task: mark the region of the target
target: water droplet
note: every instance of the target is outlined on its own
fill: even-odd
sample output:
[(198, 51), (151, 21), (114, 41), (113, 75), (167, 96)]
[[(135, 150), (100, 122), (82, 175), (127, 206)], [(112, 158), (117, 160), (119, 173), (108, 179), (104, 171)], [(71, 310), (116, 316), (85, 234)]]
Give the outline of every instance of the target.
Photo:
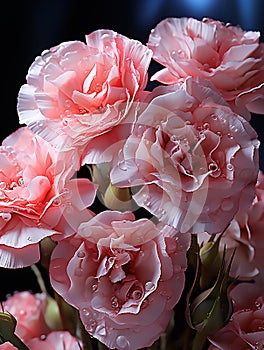
[(120, 335), (120, 336), (117, 337), (116, 342), (118, 348), (120, 349), (124, 349), (131, 346), (130, 345), (130, 344), (128, 340), (125, 336)]
[(227, 136), (229, 139), (233, 139), (233, 134), (232, 133), (228, 133)]
[(98, 83), (96, 83), (94, 89), (96, 92), (100, 92), (102, 89), (102, 84)]
[(234, 168), (232, 164), (230, 163), (228, 163), (226, 167), (228, 169), (226, 170), (233, 171), (234, 169)]
[(2, 181), (0, 183), (0, 189), (6, 189), (7, 185), (6, 182)]
[(116, 296), (113, 296), (111, 299), (111, 304), (112, 308), (116, 309), (119, 308), (119, 304), (118, 299)]
[(149, 281), (145, 283), (145, 290), (148, 292), (153, 291), (155, 288), (155, 284), (153, 282)]
[(185, 52), (183, 50), (179, 49), (177, 51), (178, 56), (183, 57), (181, 58), (185, 57)]
[(224, 211), (228, 211), (232, 209), (233, 207), (233, 203), (231, 199), (224, 199), (221, 205), (222, 210)]
[(99, 325), (96, 330), (96, 333), (102, 336), (105, 336), (106, 334), (106, 329), (104, 325)]
[(138, 289), (139, 290), (134, 290), (131, 295), (131, 298), (137, 300), (139, 300), (142, 296), (142, 291)]
[(79, 267), (77, 267), (74, 272), (74, 275), (78, 277), (80, 277), (83, 273), (83, 269)]
[(10, 190), (12, 190), (16, 188), (17, 186), (18, 188), (18, 183), (14, 181), (13, 180), (10, 184), (10, 187), (9, 185)]
[(177, 142), (178, 141), (178, 137), (174, 135), (173, 134), (170, 138), (171, 141), (173, 142)]
[(17, 182), (19, 186), (23, 186), (24, 185), (24, 181), (22, 177), (20, 177), (17, 181)]
[(218, 170), (218, 167), (216, 163), (212, 162), (213, 163), (210, 163), (208, 167), (210, 171), (214, 172)]
[(256, 342), (254, 348), (256, 350), (263, 350), (264, 348), (264, 344), (259, 342)]
[(94, 333), (95, 329), (96, 329), (97, 323), (93, 318), (91, 318), (85, 322), (85, 326), (86, 330), (90, 333)]
[(218, 116), (215, 114), (211, 114), (211, 119), (215, 121), (216, 120), (218, 119)]
[(0, 217), (1, 216), (3, 220), (7, 222), (7, 221), (11, 220), (12, 216), (12, 214), (10, 213), (0, 213)]
[(65, 106), (66, 108), (70, 108), (72, 104), (72, 101), (68, 99), (66, 99), (65, 102)]
[(83, 259), (85, 257), (86, 253), (84, 251), (80, 251), (77, 253), (77, 257), (81, 259)]
[(41, 342), (42, 341), (45, 341), (46, 339), (46, 335), (42, 334), (40, 337)]
[(55, 198), (52, 203), (52, 205), (56, 206), (60, 206), (61, 204), (61, 200), (58, 196), (58, 198)]
[(203, 127), (206, 131), (207, 130), (210, 128), (210, 124), (207, 122), (206, 121), (203, 125)]
[(90, 315), (90, 310), (86, 308), (84, 308), (80, 311), (82, 311), (82, 315), (86, 317), (89, 317)]
[(91, 288), (93, 292), (97, 291), (98, 287), (98, 285), (99, 284), (96, 283), (92, 284)]
[(262, 305), (257, 299), (255, 302), (255, 308), (258, 310), (260, 310), (262, 306)]
[(118, 165), (118, 166), (121, 170), (126, 171), (127, 169), (126, 162), (123, 160), (119, 162)]

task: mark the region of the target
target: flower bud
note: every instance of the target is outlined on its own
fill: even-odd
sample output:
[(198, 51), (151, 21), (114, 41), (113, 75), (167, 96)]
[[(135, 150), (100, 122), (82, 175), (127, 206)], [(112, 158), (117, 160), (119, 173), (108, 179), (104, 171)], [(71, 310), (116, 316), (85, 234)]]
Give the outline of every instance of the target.
[(15, 333), (15, 329), (17, 324), (17, 322), (14, 316), (7, 312), (0, 312), (0, 344), (4, 344), (5, 342), (9, 342), (17, 348), (17, 349), (22, 350), (30, 350)]
[(131, 210), (132, 208), (132, 201), (131, 197), (130, 190), (129, 188), (119, 188), (114, 186), (110, 183), (108, 187), (103, 196), (104, 204), (107, 208), (114, 210), (124, 211)]
[(44, 315), (46, 323), (50, 329), (55, 330), (61, 330), (62, 328), (60, 313), (59, 307), (55, 299), (54, 299), (48, 295), (47, 296), (47, 304), (46, 306)]
[[(231, 299), (229, 297), (228, 292), (228, 288), (232, 282), (229, 277), (229, 274), (234, 254), (232, 256), (229, 264), (226, 270), (225, 264), (225, 250), (224, 250), (221, 263), (215, 283), (212, 287), (203, 291), (196, 296), (193, 296), (194, 300), (190, 302), (187, 308), (188, 322), (190, 327), (205, 335), (206, 336), (224, 327), (231, 317), (233, 311)], [(188, 300), (191, 300), (190, 295)]]
[(99, 186), (98, 190), (102, 193), (106, 193), (105, 192), (110, 182), (110, 169), (111, 171), (110, 163), (104, 163), (100, 164), (92, 165), (91, 177), (93, 182), (99, 185)]
[(220, 237), (215, 241), (214, 242), (212, 238), (201, 247), (199, 252), (200, 256), (201, 268), (200, 283), (200, 287), (203, 291), (204, 290), (208, 288), (213, 284), (217, 277), (218, 272), (221, 265), (222, 253), (219, 252), (219, 247)]
[(5, 312), (0, 312), (0, 344), (2, 344), (11, 339), (14, 335), (15, 330), (17, 322), (14, 316), (9, 313)]

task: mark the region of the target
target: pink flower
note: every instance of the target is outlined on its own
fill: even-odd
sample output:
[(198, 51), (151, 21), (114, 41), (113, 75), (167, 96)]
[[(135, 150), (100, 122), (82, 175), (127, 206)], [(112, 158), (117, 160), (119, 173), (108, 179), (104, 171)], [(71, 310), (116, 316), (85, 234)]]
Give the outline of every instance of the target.
[[(235, 254), (232, 262), (230, 274), (233, 278), (246, 279), (251, 279), (260, 274), (264, 267), (264, 262), (263, 258), (264, 254), (264, 203), (261, 199), (260, 193), (263, 192), (262, 188), (264, 182), (263, 173), (259, 171), (258, 181), (255, 187), (256, 196), (252, 204), (248, 209), (238, 213), (235, 216), (221, 238), (219, 248), (222, 253), (225, 248), (226, 250), (226, 261), (229, 262), (235, 248)], [(206, 243), (210, 239), (211, 235), (203, 233), (198, 236), (198, 241), (201, 245), (202, 242)]]
[(20, 123), (25, 123), (35, 132), (61, 149), (66, 149), (85, 146), (88, 141), (93, 138), (108, 132), (125, 118), (132, 102), (140, 97), (147, 83), (147, 71), (152, 55), (152, 51), (138, 41), (130, 39), (111, 30), (97, 30), (86, 36), (86, 44), (79, 41), (64, 42), (46, 51), (34, 61), (28, 71), (27, 83), (21, 87), (18, 98), (18, 110)]
[[(47, 334), (50, 330), (45, 321), (44, 315), (47, 303), (46, 294), (44, 293), (39, 293), (33, 294), (27, 291), (21, 291), (23, 292), (18, 292), (8, 297), (6, 301), (2, 302), (4, 312), (8, 312), (15, 317), (17, 323), (15, 331), (16, 335), (24, 342), (28, 342), (29, 339), (43, 335)], [(14, 348), (10, 344), (10, 349)], [(0, 346), (1, 350), (3, 348)]]
[(28, 343), (30, 350), (79, 350), (83, 349), (82, 345), (81, 340), (73, 336), (67, 331), (54, 331), (50, 333), (45, 337), (31, 339)]
[(62, 229), (64, 234), (68, 234), (75, 230), (75, 226), (79, 225), (80, 215), (85, 221), (92, 216), (85, 208), (91, 205), (94, 200), (97, 186), (87, 179), (74, 179), (75, 169), (75, 163), (72, 152), (61, 153), (52, 148), (50, 144), (34, 134), (26, 127), (22, 127), (5, 139), (0, 149), (0, 161), (1, 165), (0, 178), (0, 266), (10, 268), (17, 268), (31, 265), (38, 261), (40, 256), (39, 243), (43, 238), (49, 236)]
[(210, 88), (210, 84), (200, 79), (189, 77), (184, 83), (154, 89), (151, 95), (152, 99), (139, 114), (137, 122), (131, 135), (126, 141), (118, 162), (113, 168), (110, 175), (112, 183), (119, 187), (130, 187), (135, 188), (133, 197), (137, 204), (144, 208), (163, 222), (176, 228), (181, 232), (191, 232), (196, 233), (205, 231), (211, 234), (222, 232), (232, 219), (238, 210), (242, 210), (249, 207), (254, 197), (254, 187), (257, 179), (258, 169), (258, 149), (259, 143), (256, 132), (245, 119), (235, 114), (214, 90)]
[(187, 265), (186, 253), (190, 243), (190, 235), (182, 235), (176, 232), (173, 228), (162, 225), (157, 226), (151, 221), (147, 219), (136, 220), (132, 212), (105, 211), (99, 214), (89, 221), (81, 224), (76, 235), (59, 241), (51, 256), (50, 275), (53, 288), (68, 302), (78, 309), (82, 322), (89, 333), (111, 349), (137, 349), (149, 346), (164, 332), (172, 315), (172, 309), (179, 300), (185, 284), (185, 272)]
[(244, 31), (237, 26), (224, 25), (222, 22), (211, 19), (205, 19), (201, 21), (191, 18), (167, 18), (159, 23), (150, 34), (147, 46), (153, 50), (153, 58), (165, 67), (165, 68), (157, 72), (152, 78), (166, 84), (173, 84), (189, 76), (200, 77), (210, 80), (220, 92), (224, 98), (238, 114), (243, 114), (249, 121), (250, 117), (250, 112), (264, 114), (264, 44), (259, 42), (260, 32)]
[(245, 283), (239, 285), (235, 287), (231, 294), (234, 302), (234, 312), (228, 324), (213, 335), (208, 338), (213, 345), (208, 348), (211, 350), (215, 349), (226, 350), (246, 350), (251, 349), (262, 350), (264, 342), (264, 305), (263, 282), (262, 280), (262, 284), (252, 285)]

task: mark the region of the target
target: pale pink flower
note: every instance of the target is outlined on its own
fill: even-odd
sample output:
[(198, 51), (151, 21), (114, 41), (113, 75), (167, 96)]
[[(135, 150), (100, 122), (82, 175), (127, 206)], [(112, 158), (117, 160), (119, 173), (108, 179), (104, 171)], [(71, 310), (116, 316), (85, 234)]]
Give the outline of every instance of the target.
[(120, 187), (127, 187), (132, 186), (133, 197), (137, 204), (144, 208), (163, 222), (176, 228), (181, 232), (191, 232), (196, 233), (205, 231), (211, 234), (222, 232), (233, 218), (237, 211), (249, 207), (254, 197), (254, 187), (257, 180), (258, 168), (258, 151), (259, 143), (256, 132), (245, 119), (235, 114), (216, 91), (210, 88), (210, 84), (204, 80), (189, 77), (183, 84), (155, 88), (151, 94), (152, 99), (139, 114), (138, 120), (119, 155), (119, 160), (113, 168), (110, 174), (111, 180), (114, 185)]
[(81, 350), (83, 349), (81, 340), (73, 336), (67, 331), (54, 331), (50, 333), (45, 337), (31, 339), (28, 343), (30, 350)]
[(10, 268), (17, 268), (31, 265), (37, 262), (40, 256), (39, 243), (43, 238), (49, 236), (62, 229), (64, 234), (71, 233), (79, 223), (79, 215), (86, 220), (92, 216), (86, 207), (92, 204), (94, 200), (97, 186), (87, 179), (77, 179), (73, 177), (75, 173), (75, 162), (72, 152), (61, 153), (52, 148), (50, 144), (38, 136), (33, 134), (27, 127), (21, 127), (4, 140), (0, 149), (0, 161), (1, 165), (0, 178), (0, 266)]
[(18, 97), (18, 110), (20, 123), (24, 123), (45, 139), (61, 149), (65, 149), (85, 146), (90, 139), (109, 132), (125, 118), (132, 102), (140, 98), (147, 83), (147, 71), (153, 52), (140, 42), (126, 37), (111, 30), (97, 30), (85, 36), (87, 42), (75, 41), (64, 42), (46, 51), (32, 63), (27, 76), (27, 83), (21, 87)]
[(258, 284), (243, 283), (235, 287), (231, 293), (231, 297), (234, 304), (234, 311), (228, 324), (213, 335), (208, 338), (212, 344), (209, 348), (209, 350), (219, 349), (220, 350), (250, 350), (248, 349), (262, 350), (264, 343), (264, 304), (263, 281)]
[(79, 311), (82, 322), (89, 333), (111, 349), (135, 350), (151, 345), (166, 329), (172, 315), (172, 310), (181, 297), (185, 282), (185, 272), (187, 265), (186, 253), (190, 243), (190, 234), (182, 235), (169, 226), (157, 225), (147, 219), (136, 220), (132, 212), (105, 211), (98, 214), (88, 222), (82, 223), (74, 236), (59, 241), (51, 256), (50, 275), (53, 288), (69, 303), (76, 307)]
[(166, 68), (156, 72), (152, 78), (166, 84), (173, 84), (189, 76), (200, 77), (210, 80), (220, 92), (224, 98), (238, 114), (244, 115), (249, 121), (250, 117), (250, 112), (264, 114), (264, 44), (259, 42), (260, 33), (256, 31), (243, 31), (240, 27), (227, 24), (226, 25), (219, 21), (207, 18), (202, 21), (191, 18), (168, 18), (161, 21), (152, 31), (148, 40), (147, 46), (153, 50), (153, 58)]
[[(35, 337), (39, 337), (42, 335), (46, 335), (50, 330), (48, 326), (45, 321), (45, 317), (44, 317), (47, 304), (47, 299), (45, 293), (39, 293), (33, 294), (28, 291), (21, 291), (23, 292), (18, 292), (8, 297), (2, 304), (4, 312), (8, 312), (15, 317), (17, 323), (15, 333), (22, 341), (26, 343), (30, 339)], [(6, 345), (6, 349), (8, 349), (8, 345)], [(9, 349), (13, 349), (12, 345)], [(2, 349), (1, 345), (0, 349)]]

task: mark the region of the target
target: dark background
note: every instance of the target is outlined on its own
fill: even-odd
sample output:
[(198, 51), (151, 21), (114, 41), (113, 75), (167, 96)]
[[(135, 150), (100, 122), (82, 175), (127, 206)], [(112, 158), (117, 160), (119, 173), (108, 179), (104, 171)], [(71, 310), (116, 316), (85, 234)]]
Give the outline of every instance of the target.
[[(132, 39), (136, 39), (146, 44), (151, 29), (160, 21), (167, 17), (193, 17), (199, 19), (210, 17), (225, 22), (229, 22), (235, 25), (239, 25), (245, 30), (254, 30), (262, 32), (261, 41), (263, 41), (264, 29), (264, 19), (263, 0), (131, 0), (115, 1), (99, 0), (95, 1), (65, 0), (41, 0), (26, 1), (12, 2), (5, 3), (5, 9), (1, 8), (1, 42), (1, 50), (2, 64), (1, 75), (2, 89), (1, 112), (1, 140), (19, 127), (16, 109), (17, 95), (20, 88), (26, 81), (27, 70), (33, 61), (42, 51), (60, 43), (64, 41), (77, 40), (85, 41), (85, 34), (98, 29), (112, 29)], [(32, 288), (34, 292), (38, 289), (36, 285), (34, 276), (29, 267), (22, 270), (7, 271), (0, 268), (0, 299), (3, 299), (8, 292)], [(264, 116), (253, 116), (251, 123), (257, 131), (262, 142), (261, 151), (261, 167), (264, 171), (263, 149), (264, 145)]]

